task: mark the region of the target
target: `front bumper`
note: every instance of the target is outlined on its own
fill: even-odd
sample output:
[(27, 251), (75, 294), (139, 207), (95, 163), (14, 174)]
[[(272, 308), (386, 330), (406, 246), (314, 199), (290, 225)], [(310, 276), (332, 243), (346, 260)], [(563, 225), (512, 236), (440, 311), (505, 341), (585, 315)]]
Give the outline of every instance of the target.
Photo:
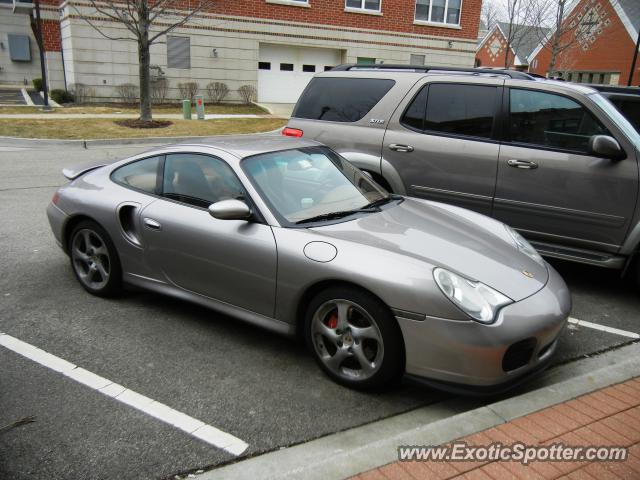
[(461, 390), (493, 393), (514, 386), (522, 378), (541, 370), (548, 364), (557, 347), (557, 340), (565, 326), (571, 309), (570, 293), (564, 281), (552, 267), (548, 266), (549, 278), (546, 286), (530, 297), (505, 307), (499, 312), (497, 320), (492, 325), (485, 325), (475, 321), (460, 321), (426, 316), (425, 320), (419, 321), (396, 317), (401, 328), (405, 342), (407, 376), (421, 378), (424, 382), (450, 390)]

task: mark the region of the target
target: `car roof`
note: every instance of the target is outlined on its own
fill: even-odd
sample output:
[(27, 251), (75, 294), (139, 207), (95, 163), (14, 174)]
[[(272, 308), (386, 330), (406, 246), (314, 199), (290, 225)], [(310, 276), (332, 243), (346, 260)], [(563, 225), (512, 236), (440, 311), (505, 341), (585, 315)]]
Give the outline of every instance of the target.
[[(424, 67), (402, 66), (385, 65), (387, 68), (367, 68), (363, 65), (355, 69), (337, 68), (316, 74), (315, 77), (341, 77), (374, 78), (398, 80), (402, 79), (407, 81), (405, 88), (422, 78), (428, 77), (445, 78), (443, 77), (455, 78), (457, 82), (466, 78), (504, 78), (508, 85), (516, 85), (535, 89), (536, 84), (543, 84), (555, 87), (560, 91), (567, 90), (587, 95), (597, 93), (595, 89), (588, 85), (530, 76), (523, 72), (496, 69), (468, 68)], [(350, 67), (351, 65), (339, 66), (342, 67)], [(513, 76), (508, 79), (509, 73)]]
[(184, 149), (189, 146), (196, 147), (207, 147), (228, 153), (240, 159), (254, 155), (259, 154), (292, 149), (316, 146), (322, 145), (315, 141), (279, 135), (273, 135), (257, 134), (251, 135), (223, 136), (204, 138), (186, 143), (175, 144), (162, 147), (166, 149)]

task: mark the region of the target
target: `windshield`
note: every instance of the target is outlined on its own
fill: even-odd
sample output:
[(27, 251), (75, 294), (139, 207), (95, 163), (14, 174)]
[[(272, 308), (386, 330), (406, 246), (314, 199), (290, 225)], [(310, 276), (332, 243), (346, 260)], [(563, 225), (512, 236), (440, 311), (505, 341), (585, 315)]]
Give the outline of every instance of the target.
[(241, 165), (250, 180), (281, 222), (285, 224), (301, 223), (325, 216), (343, 217), (389, 197), (388, 193), (373, 183), (358, 169), (326, 147), (309, 147), (261, 154), (244, 159)]
[(590, 95), (590, 97), (616, 124), (623, 132), (626, 136), (634, 145), (640, 151), (640, 135), (631, 124), (619, 111), (611, 102), (598, 93)]

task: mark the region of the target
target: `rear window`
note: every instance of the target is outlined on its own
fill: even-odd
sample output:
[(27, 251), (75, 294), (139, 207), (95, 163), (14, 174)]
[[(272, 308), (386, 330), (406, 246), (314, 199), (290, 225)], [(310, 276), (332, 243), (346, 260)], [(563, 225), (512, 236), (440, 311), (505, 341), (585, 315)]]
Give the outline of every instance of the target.
[(394, 85), (396, 81), (384, 79), (340, 78), (313, 78), (299, 100), (292, 117), (339, 122), (355, 122), (360, 120), (381, 100)]

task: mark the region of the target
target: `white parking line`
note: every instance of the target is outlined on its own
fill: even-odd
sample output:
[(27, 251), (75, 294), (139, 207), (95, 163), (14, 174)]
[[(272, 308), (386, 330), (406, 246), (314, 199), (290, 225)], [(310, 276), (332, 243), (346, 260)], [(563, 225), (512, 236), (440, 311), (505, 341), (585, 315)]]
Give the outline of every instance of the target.
[(568, 322), (576, 325), (597, 330), (603, 331), (608, 333), (615, 334), (635, 339), (640, 339), (640, 334), (623, 330), (594, 323), (582, 320), (569, 317)]
[(86, 386), (175, 427), (207, 443), (237, 456), (244, 452), (248, 448), (248, 444), (234, 436), (149, 398), (75, 365), (61, 358), (46, 352), (34, 346), (9, 335), (0, 332), (0, 345), (44, 366), (60, 373)]

